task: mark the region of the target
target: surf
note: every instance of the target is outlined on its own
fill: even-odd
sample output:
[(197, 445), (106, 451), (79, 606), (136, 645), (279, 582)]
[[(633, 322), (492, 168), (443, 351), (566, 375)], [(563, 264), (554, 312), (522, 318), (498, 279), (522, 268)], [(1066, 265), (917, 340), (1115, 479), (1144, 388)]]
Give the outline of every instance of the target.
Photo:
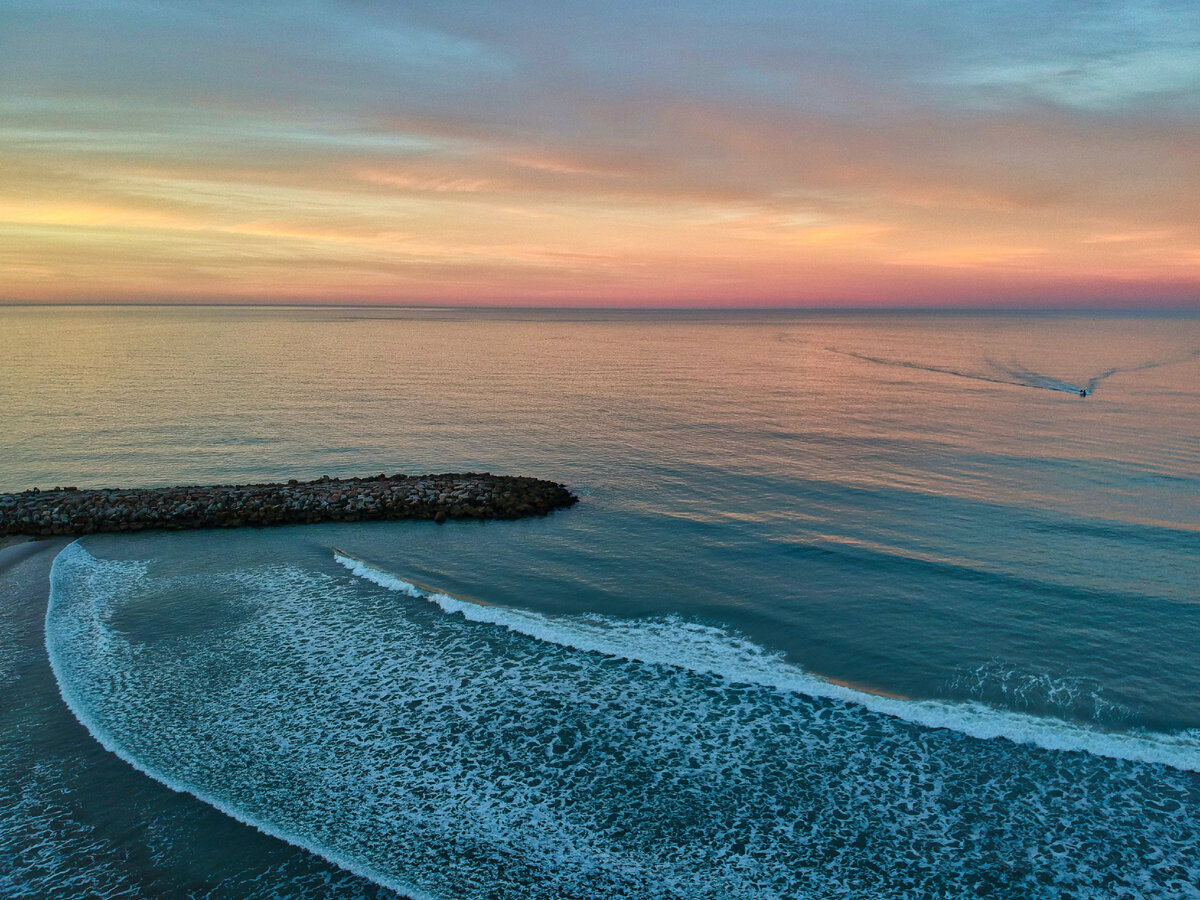
[[(100, 560), (75, 543), (56, 558), (46, 621), (46, 647), (64, 700), (97, 741), (155, 780), (381, 884), (415, 897), (491, 896), (527, 900), (628, 897), (760, 900), (781, 896), (847, 895), (963, 896), (984, 872), (1001, 872), (1003, 895), (1026, 896), (1043, 889), (1029, 869), (1084, 897), (1090, 884), (1157, 886), (1160, 896), (1178, 896), (1179, 881), (1200, 874), (1186, 854), (1200, 839), (1195, 775), (1164, 766), (1143, 767), (1133, 779), (1127, 762), (995, 740), (974, 740), (867, 708), (901, 701), (822, 681), (717, 626), (671, 618), (630, 622), (603, 616), (549, 616), (519, 607), (484, 604), (416, 583), (339, 550), (327, 572), (269, 558), (242, 568), (189, 570), (156, 560)], [(1110, 857), (1059, 864), (1052, 836), (1068, 824), (1080, 841), (1115, 840)], [(145, 627), (147, 609), (194, 623), (194, 629)], [(214, 629), (197, 612), (221, 613), (235, 594), (239, 612)], [(1150, 805), (1161, 797), (1179, 797), (1175, 807)]]
[(980, 740), (1004, 739), (1053, 751), (1078, 752), (1125, 761), (1166, 765), (1184, 771), (1200, 772), (1200, 733), (1190, 731), (1177, 734), (1107, 731), (1063, 720), (1004, 710), (981, 703), (906, 698), (821, 678), (752, 642), (716, 626), (687, 621), (679, 617), (624, 621), (601, 615), (557, 616), (459, 598), (409, 580), (335, 548), (334, 559), (356, 576), (381, 587), (433, 603), (445, 613), (458, 614), (469, 621), (494, 625), (556, 646), (652, 665), (670, 666), (703, 675), (715, 675), (733, 683), (753, 684), (817, 699), (838, 701), (924, 727), (950, 730)]
[[(146, 565), (141, 562), (114, 563), (93, 557), (76, 539), (56, 556), (51, 568), (51, 587), (46, 615), (45, 646), (48, 660), (62, 700), (70, 712), (100, 745), (142, 774), (176, 792), (190, 795), (245, 825), (314, 854), (347, 871), (416, 900), (444, 900), (439, 897), (369, 865), (307, 835), (277, 826), (267, 818), (253, 815), (200, 784), (176, 777), (163, 768), (149, 764), (142, 756), (130, 750), (122, 738), (106, 725), (102, 710), (94, 708), (74, 686), (67, 636), (55, 619), (71, 588), (69, 583), (81, 575), (115, 570), (123, 579), (134, 579), (146, 576)], [(98, 595), (92, 600), (91, 635), (101, 645), (111, 642), (113, 636), (103, 624), (105, 597)]]

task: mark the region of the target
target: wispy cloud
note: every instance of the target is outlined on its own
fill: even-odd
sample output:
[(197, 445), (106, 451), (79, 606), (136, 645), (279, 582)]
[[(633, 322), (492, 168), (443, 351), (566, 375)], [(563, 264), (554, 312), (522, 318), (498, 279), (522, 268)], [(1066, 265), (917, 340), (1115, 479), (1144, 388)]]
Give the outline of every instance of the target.
[(915, 0), (806, 4), (761, 0), (739, 4), (355, 2), (235, 3), (222, 0), (11, 0), (0, 18), (0, 299), (99, 299), (197, 296), (459, 302), (969, 302), (1200, 299), (1200, 276), (1188, 268), (1200, 243), (1200, 65), (1195, 54), (1200, 18), (1187, 4)]

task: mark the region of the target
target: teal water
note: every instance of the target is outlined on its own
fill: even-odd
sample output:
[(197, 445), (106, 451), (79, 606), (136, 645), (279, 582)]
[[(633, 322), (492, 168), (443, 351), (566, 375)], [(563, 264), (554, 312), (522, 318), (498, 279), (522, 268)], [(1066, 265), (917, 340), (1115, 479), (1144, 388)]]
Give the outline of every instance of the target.
[(1, 676), (20, 688), (6, 710), (0, 885), (11, 895), (46, 896), (64, 873), (94, 894), (270, 896), (407, 894), (422, 897), (1200, 897), (1200, 583), (1200, 321), (1193, 317), (762, 313), (577, 313), (387, 310), (35, 309), (1, 309), (0, 489), (277, 479), (389, 472), (492, 470), (564, 480), (583, 502), (544, 519), (507, 523), (379, 523), (86, 538), (57, 557), (49, 609), (4, 608)]

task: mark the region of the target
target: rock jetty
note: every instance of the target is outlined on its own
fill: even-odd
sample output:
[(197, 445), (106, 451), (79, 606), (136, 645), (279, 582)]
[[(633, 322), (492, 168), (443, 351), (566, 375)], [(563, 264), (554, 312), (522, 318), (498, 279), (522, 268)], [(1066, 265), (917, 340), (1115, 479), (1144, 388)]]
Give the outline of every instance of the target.
[(344, 479), (323, 477), (315, 481), (259, 484), (171, 487), (165, 488), (86, 490), (68, 487), (0, 495), (0, 535), (79, 535), (102, 532), (131, 532), (152, 529), (190, 529), (392, 519), (426, 519), (441, 523), (448, 519), (511, 519), (547, 513), (574, 504), (579, 499), (560, 484), (535, 478), (477, 473), (458, 473), (414, 476), (400, 474)]

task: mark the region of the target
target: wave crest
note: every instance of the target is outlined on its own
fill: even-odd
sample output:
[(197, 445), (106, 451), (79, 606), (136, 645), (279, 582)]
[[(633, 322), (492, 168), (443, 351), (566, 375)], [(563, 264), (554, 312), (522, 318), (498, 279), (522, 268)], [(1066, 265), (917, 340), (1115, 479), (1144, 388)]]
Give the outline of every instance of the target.
[[(563, 617), (469, 603), (343, 556), (341, 563), (362, 576), (323, 573), (278, 561), (218, 572), (97, 560), (76, 544), (55, 561), (45, 641), (63, 698), (99, 742), (156, 780), (407, 896), (603, 900), (767, 900), (784, 896), (1032, 896), (1036, 895), (1181, 897), (1200, 879), (1200, 777), (1162, 766), (1139, 767), (1083, 753), (1051, 753), (1002, 741), (979, 741), (867, 709), (899, 703), (820, 681), (759, 647), (713, 627), (673, 620), (624, 622), (599, 616)], [(1064, 833), (1072, 846), (1105, 846), (1106, 854), (1064, 853)], [(378, 584), (421, 600), (403, 602)]]
[(334, 558), (355, 575), (384, 588), (430, 601), (448, 613), (456, 613), (471, 621), (495, 625), (551, 644), (642, 663), (671, 666), (721, 677), (731, 682), (759, 685), (810, 697), (852, 704), (925, 727), (948, 729), (977, 739), (1005, 739), (1054, 751), (1084, 752), (1108, 758), (1165, 765), (1185, 771), (1200, 771), (1200, 733), (1193, 730), (1176, 734), (1110, 731), (1052, 718), (1001, 709), (983, 703), (906, 699), (875, 694), (825, 680), (785, 660), (783, 656), (721, 629), (672, 617), (627, 622), (602, 615), (551, 616), (523, 609), (490, 605), (465, 600), (416, 584), (336, 549)]

